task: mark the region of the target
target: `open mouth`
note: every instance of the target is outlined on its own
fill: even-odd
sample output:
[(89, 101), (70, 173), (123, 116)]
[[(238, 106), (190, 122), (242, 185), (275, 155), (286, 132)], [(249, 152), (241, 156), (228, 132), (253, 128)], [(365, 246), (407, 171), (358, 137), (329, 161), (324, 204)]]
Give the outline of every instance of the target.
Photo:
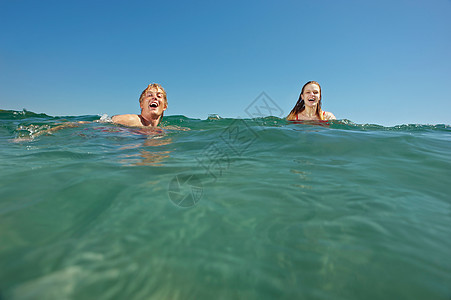
[(152, 102), (152, 104), (151, 102), (149, 106), (152, 108), (156, 108), (160, 105), (159, 104), (158, 102)]
[(312, 103), (315, 102), (315, 99), (311, 98), (313, 99), (308, 99), (308, 101)]

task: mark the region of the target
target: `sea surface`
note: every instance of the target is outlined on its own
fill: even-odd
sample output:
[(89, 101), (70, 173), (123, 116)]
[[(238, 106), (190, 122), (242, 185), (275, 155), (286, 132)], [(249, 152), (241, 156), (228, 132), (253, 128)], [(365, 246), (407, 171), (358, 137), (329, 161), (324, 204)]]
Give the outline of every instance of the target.
[(451, 299), (451, 127), (447, 125), (403, 125), (392, 127), (356, 124), (348, 120), (316, 123), (292, 123), (280, 118), (230, 119), (213, 116), (205, 120), (176, 116), (165, 117), (161, 127), (152, 129), (127, 128), (110, 123), (107, 116), (76, 116), (56, 117), (25, 111), (0, 111), (0, 299), (366, 299)]

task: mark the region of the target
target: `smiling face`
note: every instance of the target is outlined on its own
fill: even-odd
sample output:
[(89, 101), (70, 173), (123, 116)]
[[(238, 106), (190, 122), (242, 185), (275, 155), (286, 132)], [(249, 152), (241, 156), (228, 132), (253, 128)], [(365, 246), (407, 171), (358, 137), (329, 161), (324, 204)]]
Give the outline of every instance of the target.
[(306, 106), (313, 107), (317, 105), (321, 99), (321, 91), (319, 85), (318, 85), (314, 83), (310, 83), (304, 87), (303, 93), (301, 95), (302, 100), (304, 100), (305, 107)]
[(143, 117), (148, 118), (146, 117), (156, 118), (162, 115), (167, 108), (167, 103), (166, 94), (162, 88), (158, 87), (152, 87), (147, 89), (141, 96), (140, 101), (141, 113)]

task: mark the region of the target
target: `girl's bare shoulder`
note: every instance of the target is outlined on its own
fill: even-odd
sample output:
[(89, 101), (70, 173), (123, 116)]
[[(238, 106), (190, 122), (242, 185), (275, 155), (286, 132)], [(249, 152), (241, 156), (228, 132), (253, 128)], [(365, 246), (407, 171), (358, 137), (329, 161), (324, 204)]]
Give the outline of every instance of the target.
[(324, 118), (326, 120), (336, 120), (336, 118), (333, 113), (325, 111)]

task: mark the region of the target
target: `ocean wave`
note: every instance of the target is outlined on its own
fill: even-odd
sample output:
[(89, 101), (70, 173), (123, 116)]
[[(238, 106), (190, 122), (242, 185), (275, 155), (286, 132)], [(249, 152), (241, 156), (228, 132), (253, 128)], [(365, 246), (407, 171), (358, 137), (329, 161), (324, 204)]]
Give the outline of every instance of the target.
[(447, 262), (450, 248), (450, 209), (451, 131), (448, 125), (427, 125), (411, 124), (388, 127), (371, 124), (356, 124), (349, 120), (293, 123), (279, 118), (236, 119), (213, 116), (203, 120), (179, 116), (165, 116), (161, 127), (148, 129), (124, 127), (107, 122), (108, 117), (99, 115), (54, 117), (25, 111), (0, 111), (0, 237), (0, 293), (7, 298), (153, 298), (172, 299), (216, 297), (262, 299), (307, 297), (330, 299), (358, 299), (357, 295), (367, 295), (376, 281), (378, 290), (388, 291), (389, 298), (416, 298), (439, 299), (448, 297), (451, 267)]

